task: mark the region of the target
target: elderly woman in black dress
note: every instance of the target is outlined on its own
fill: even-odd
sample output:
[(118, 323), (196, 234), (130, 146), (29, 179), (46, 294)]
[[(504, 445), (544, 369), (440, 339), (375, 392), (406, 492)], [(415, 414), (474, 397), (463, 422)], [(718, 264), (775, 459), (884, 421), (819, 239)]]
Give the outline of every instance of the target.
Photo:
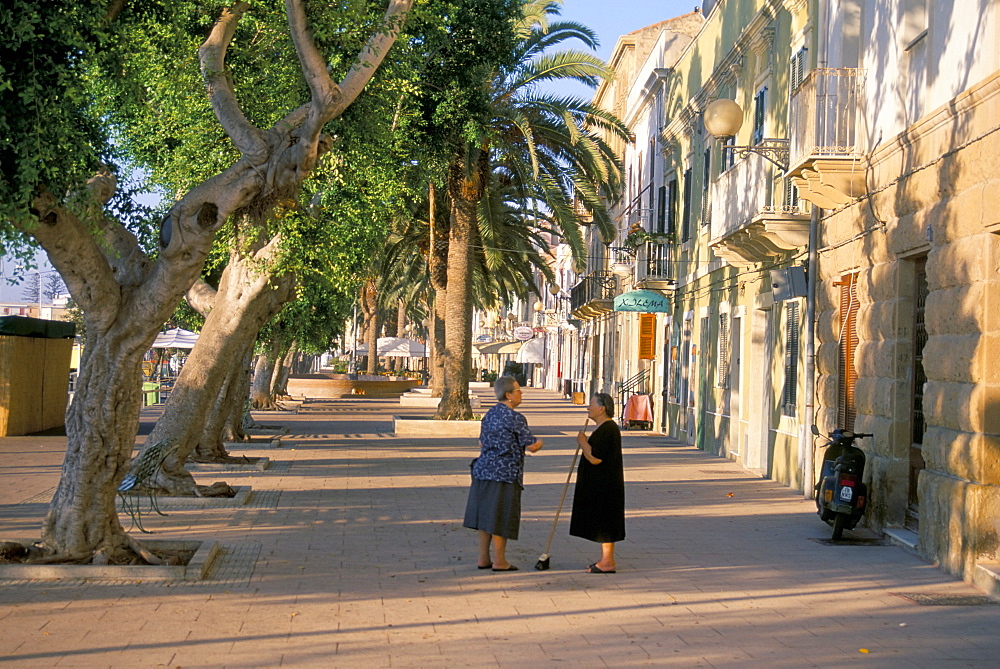
[(524, 416), (514, 410), (522, 401), (522, 392), (518, 383), (513, 377), (505, 376), (495, 380), (494, 389), (498, 402), (482, 418), (480, 439), (481, 453), (472, 465), (472, 481), (463, 526), (478, 531), (479, 547), (478, 568), (496, 571), (516, 571), (517, 567), (508, 562), (505, 555), (507, 541), (518, 537), (525, 451), (537, 452), (544, 442), (531, 434)]
[(590, 573), (616, 573), (614, 552), (615, 542), (625, 539), (625, 520), (624, 516), (625, 492), (620, 429), (612, 418), (614, 414), (614, 400), (609, 394), (600, 393), (594, 395), (588, 408), (588, 417), (597, 425), (588, 439), (583, 431), (578, 433), (577, 440), (583, 454), (578, 469), (570, 528), (570, 535), (600, 543), (602, 548), (601, 558), (586, 569)]

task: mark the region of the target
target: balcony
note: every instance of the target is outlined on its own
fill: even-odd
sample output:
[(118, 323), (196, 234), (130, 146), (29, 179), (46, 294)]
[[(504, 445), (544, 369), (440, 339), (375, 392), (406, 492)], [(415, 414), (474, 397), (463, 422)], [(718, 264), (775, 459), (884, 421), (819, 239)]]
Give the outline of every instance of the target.
[(570, 294), (571, 314), (576, 318), (584, 320), (590, 320), (602, 314), (613, 311), (613, 302), (616, 291), (616, 280), (612, 273), (605, 271), (599, 271), (583, 277), (579, 283), (571, 289)]
[[(806, 245), (808, 241), (809, 215), (798, 206), (774, 205), (774, 167), (767, 159), (757, 153), (748, 153), (744, 159), (726, 172), (712, 185), (711, 232), (710, 244), (715, 255), (737, 266), (773, 261), (798, 248)], [(781, 146), (782, 140), (763, 140), (770, 146)]]
[(794, 92), (790, 101), (791, 134), (789, 171), (787, 175), (798, 188), (799, 196), (822, 208), (833, 209), (849, 203), (865, 193), (865, 171), (857, 129), (860, 112), (862, 71), (854, 68), (818, 68), (809, 73), (803, 82)]
[(638, 289), (649, 289), (666, 290), (675, 288), (675, 281), (669, 254), (669, 244), (652, 241), (647, 241), (637, 249), (636, 264), (636, 285)]

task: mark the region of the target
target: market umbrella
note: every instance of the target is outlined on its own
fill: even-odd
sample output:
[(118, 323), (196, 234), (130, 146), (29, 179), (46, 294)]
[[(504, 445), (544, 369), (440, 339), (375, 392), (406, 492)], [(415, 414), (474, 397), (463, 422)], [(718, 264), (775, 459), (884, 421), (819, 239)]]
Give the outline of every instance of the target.
[(152, 344), (152, 348), (167, 348), (192, 349), (198, 339), (199, 334), (178, 328), (175, 328), (159, 334)]

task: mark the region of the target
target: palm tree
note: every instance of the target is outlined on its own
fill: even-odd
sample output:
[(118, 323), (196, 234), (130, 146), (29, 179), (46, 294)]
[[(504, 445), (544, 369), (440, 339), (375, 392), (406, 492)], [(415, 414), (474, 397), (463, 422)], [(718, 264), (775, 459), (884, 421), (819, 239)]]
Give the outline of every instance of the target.
[(518, 41), (514, 65), (497, 73), (491, 83), (492, 117), (479, 128), (479, 137), (466, 139), (453, 157), (446, 180), (451, 209), (448, 263), (447, 323), (444, 355), (445, 387), (436, 418), (466, 419), (471, 417), (468, 389), (471, 354), (471, 289), (473, 277), (470, 253), (478, 235), (480, 203), (489, 196), (490, 187), (512, 188), (520, 207), (527, 209), (535, 202), (547, 212), (546, 221), (563, 236), (582, 265), (583, 247), (576, 206), (584, 208), (608, 239), (614, 232), (605, 201), (618, 199), (622, 185), (620, 162), (603, 136), (613, 134), (626, 140), (630, 137), (627, 127), (614, 116), (579, 98), (551, 96), (539, 90), (540, 83), (558, 80), (575, 80), (593, 86), (614, 74), (603, 61), (589, 53), (571, 49), (547, 54), (547, 50), (569, 39), (580, 39), (588, 48), (597, 48), (595, 33), (574, 22), (549, 23), (548, 18), (559, 15), (559, 3), (552, 0), (527, 0), (523, 6), (523, 18), (516, 27)]

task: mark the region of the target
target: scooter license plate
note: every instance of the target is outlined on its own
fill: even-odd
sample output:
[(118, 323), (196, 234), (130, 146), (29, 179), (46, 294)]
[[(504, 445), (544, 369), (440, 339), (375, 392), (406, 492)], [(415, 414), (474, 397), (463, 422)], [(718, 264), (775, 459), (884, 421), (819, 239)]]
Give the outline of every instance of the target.
[(853, 488), (846, 486), (841, 488), (839, 496), (841, 501), (848, 502), (852, 501), (853, 495)]

